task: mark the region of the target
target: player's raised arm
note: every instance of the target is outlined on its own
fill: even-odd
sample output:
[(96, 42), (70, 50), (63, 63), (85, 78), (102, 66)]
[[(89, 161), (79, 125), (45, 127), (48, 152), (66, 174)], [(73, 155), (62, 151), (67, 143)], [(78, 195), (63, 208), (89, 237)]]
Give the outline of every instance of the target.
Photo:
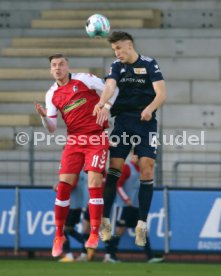
[(53, 116), (47, 116), (47, 112), (48, 113), (47, 109), (43, 108), (39, 103), (35, 102), (35, 108), (37, 112), (38, 112), (41, 117), (42, 123), (45, 128), (51, 133), (52, 133), (56, 130), (57, 124), (57, 114), (56, 114)]
[(105, 85), (104, 89), (101, 95), (100, 100), (97, 105), (95, 105), (93, 113), (94, 116), (97, 116), (97, 123), (101, 125), (102, 125), (105, 120), (107, 120), (109, 113), (110, 110), (118, 95), (119, 91), (118, 87), (116, 85), (116, 81), (113, 79), (107, 79)]
[(118, 89), (116, 85), (116, 81), (113, 79), (107, 79), (102, 93), (100, 97), (100, 101), (96, 104), (93, 113), (93, 114), (95, 117), (104, 106), (107, 103), (111, 106), (114, 102), (118, 94)]

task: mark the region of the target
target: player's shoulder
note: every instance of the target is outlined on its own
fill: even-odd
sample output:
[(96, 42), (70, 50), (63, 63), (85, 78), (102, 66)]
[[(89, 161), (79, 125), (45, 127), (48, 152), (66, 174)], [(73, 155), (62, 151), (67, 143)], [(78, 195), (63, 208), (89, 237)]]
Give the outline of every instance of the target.
[(112, 63), (112, 67), (116, 67), (121, 66), (124, 64), (118, 59), (114, 60)]
[(124, 65), (119, 59), (117, 59), (113, 61), (110, 68), (110, 72), (112, 72), (114, 70), (115, 73), (120, 72), (121, 68), (125, 66)]
[(121, 63), (120, 59), (115, 59), (117, 60), (114, 60), (112, 64), (120, 64)]
[(54, 93), (57, 89), (58, 88), (58, 84), (56, 82), (54, 83), (53, 84), (48, 90), (46, 93), (46, 97), (52, 97)]
[(71, 79), (74, 80), (79, 80), (85, 82), (92, 80), (90, 79), (99, 78), (93, 74), (89, 73), (72, 73), (71, 75)]
[(140, 57), (140, 61), (144, 64), (148, 65), (147, 66), (154, 62), (156, 62), (154, 58), (142, 55)]

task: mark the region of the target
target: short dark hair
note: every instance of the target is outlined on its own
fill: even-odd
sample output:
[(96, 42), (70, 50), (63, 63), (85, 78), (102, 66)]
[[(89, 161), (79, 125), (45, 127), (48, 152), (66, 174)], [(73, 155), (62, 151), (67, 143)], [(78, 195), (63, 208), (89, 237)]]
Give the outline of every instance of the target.
[(48, 57), (50, 63), (53, 59), (64, 58), (68, 63), (68, 58), (62, 54), (58, 53), (55, 54)]
[(129, 33), (121, 31), (115, 31), (113, 32), (109, 35), (108, 40), (110, 43), (114, 43), (118, 41), (122, 41), (129, 40), (133, 42), (134, 42), (134, 39), (133, 38)]

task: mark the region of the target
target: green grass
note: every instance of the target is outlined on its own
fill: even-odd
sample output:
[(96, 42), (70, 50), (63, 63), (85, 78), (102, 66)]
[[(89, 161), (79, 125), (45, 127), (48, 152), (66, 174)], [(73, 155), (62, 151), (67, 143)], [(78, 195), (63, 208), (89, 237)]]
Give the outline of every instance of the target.
[(54, 261), (24, 260), (0, 260), (0, 275), (4, 276), (70, 276), (68, 275), (77, 276), (111, 276), (109, 275), (118, 276), (142, 276), (146, 275), (155, 276), (221, 276), (221, 265), (217, 264), (178, 264), (164, 263), (158, 264), (136, 263), (129, 263), (107, 264), (99, 262), (87, 263), (59, 263)]

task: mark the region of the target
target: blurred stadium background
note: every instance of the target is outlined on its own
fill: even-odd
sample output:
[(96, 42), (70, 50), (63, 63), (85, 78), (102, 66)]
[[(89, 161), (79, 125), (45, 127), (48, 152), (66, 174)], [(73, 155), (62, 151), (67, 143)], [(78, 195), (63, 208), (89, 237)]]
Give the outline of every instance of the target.
[[(87, 37), (84, 27), (86, 19), (93, 13), (102, 13), (110, 19), (112, 30), (124, 30), (134, 35), (136, 47), (141, 54), (155, 57), (159, 63), (166, 81), (168, 93), (167, 103), (158, 111), (160, 126), (160, 138), (159, 155), (156, 168), (156, 187), (214, 189), (220, 193), (221, 173), (221, 82), (221, 1), (217, 0), (136, 0), (114, 0), (110, 1), (100, 0), (0, 0), (0, 187), (25, 186), (45, 186), (52, 185), (57, 182), (57, 172), (62, 146), (57, 146), (54, 142), (49, 146), (44, 141), (35, 146), (31, 142), (24, 146), (17, 145), (15, 137), (20, 132), (28, 132), (31, 141), (35, 132), (44, 131), (40, 121), (34, 109), (33, 101), (38, 101), (44, 103), (45, 92), (52, 82), (48, 67), (47, 57), (51, 54), (59, 52), (63, 53), (70, 57), (70, 63), (74, 72), (82, 71), (94, 73), (102, 77), (107, 73), (111, 62), (114, 58), (108, 43), (104, 39), (94, 40)], [(199, 139), (200, 145), (187, 145), (181, 143), (191, 135), (196, 135)], [(60, 119), (57, 134), (65, 134), (65, 129)], [(170, 134), (174, 145), (166, 145), (162, 143), (163, 139), (170, 140)], [(221, 245), (215, 252), (221, 251)]]

